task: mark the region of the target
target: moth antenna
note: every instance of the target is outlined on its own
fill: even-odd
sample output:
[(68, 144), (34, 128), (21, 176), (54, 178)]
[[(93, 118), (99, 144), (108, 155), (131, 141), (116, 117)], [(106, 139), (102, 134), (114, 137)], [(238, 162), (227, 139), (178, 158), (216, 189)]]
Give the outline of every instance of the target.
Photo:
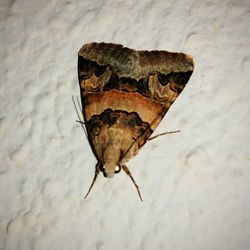
[[(77, 114), (79, 121), (76, 122), (82, 121), (81, 120), (81, 119), (78, 111), (76, 105), (75, 101), (73, 96), (72, 95), (72, 99), (74, 106), (75, 110)], [(88, 138), (86, 130), (84, 126), (82, 125), (86, 123), (83, 122), (80, 122), (83, 130), (87, 138)]]
[(87, 193), (84, 198), (85, 200), (86, 198), (90, 192), (95, 182), (100, 171), (100, 163), (99, 161), (96, 165), (95, 170), (95, 174), (91, 184)]
[(139, 187), (135, 181), (130, 171), (127, 167), (126, 165), (122, 165), (121, 167), (130, 178), (134, 184), (135, 186), (141, 201), (143, 201), (139, 188)]
[(152, 140), (159, 137), (164, 135), (176, 133), (180, 132), (180, 130), (175, 130), (177, 131), (172, 131), (161, 133), (152, 137), (149, 138), (148, 141)]
[(83, 114), (83, 110), (80, 104), (80, 102), (78, 97), (77, 95), (77, 100), (78, 106), (81, 111), (81, 114)]

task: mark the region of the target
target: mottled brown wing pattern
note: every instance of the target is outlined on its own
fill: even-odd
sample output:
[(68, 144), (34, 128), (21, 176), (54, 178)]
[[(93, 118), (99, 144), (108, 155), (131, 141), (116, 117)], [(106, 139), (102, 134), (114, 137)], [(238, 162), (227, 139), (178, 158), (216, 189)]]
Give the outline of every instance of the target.
[(132, 49), (126, 48), (121, 45), (105, 43), (92, 43), (83, 45), (79, 52), (78, 61), (78, 74), (81, 94), (82, 108), (85, 123), (89, 142), (96, 157), (98, 162), (96, 166), (96, 174), (89, 191), (93, 185), (99, 171), (102, 171), (105, 177), (111, 177), (122, 169), (128, 174), (136, 186), (139, 195), (139, 189), (132, 176), (125, 164), (129, 159), (137, 154), (139, 149), (144, 145), (165, 114), (184, 88), (190, 77), (193, 71), (194, 65), (192, 57), (189, 55), (181, 53), (173, 53), (165, 51), (137, 51)]

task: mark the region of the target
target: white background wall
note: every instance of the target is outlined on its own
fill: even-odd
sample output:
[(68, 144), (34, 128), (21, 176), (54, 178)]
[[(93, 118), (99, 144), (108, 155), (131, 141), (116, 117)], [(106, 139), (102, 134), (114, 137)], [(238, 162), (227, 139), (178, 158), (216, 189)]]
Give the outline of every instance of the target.
[[(15, 250), (35, 249), (39, 250), (112, 249), (231, 250), (248, 250), (250, 245), (250, 100), (249, 74), (250, 64), (250, 0), (188, 0), (184, 1), (150, 0), (105, 1), (97, 0), (60, 1), (56, 0), (0, 0), (0, 26), (1, 30), (0, 57), (1, 62), (0, 85), (0, 160), (0, 249)], [(93, 41), (121, 43), (126, 46), (137, 49), (160, 49), (185, 52), (193, 55), (196, 63), (194, 72), (186, 88), (161, 123), (156, 133), (181, 129), (181, 133), (162, 137), (146, 144), (137, 156), (130, 161), (128, 165), (140, 187), (145, 202), (140, 201), (133, 185), (124, 172), (107, 181), (101, 174), (87, 200), (82, 199), (92, 180), (96, 161), (80, 126), (75, 123), (76, 116), (71, 99), (72, 95), (79, 95), (77, 72), (77, 52), (84, 43)]]

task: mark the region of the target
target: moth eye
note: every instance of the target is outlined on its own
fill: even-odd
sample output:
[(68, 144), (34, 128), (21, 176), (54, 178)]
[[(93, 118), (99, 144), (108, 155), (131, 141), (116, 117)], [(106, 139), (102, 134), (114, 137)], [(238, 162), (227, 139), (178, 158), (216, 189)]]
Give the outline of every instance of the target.
[(115, 165), (115, 173), (119, 173), (121, 169), (121, 167), (117, 165), (116, 167)]

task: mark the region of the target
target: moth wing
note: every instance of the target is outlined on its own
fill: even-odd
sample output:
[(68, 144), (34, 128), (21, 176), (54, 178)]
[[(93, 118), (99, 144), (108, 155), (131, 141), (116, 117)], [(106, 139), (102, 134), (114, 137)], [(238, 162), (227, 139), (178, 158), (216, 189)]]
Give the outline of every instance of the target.
[[(78, 67), (78, 73), (81, 92), (81, 97), (83, 109), (83, 113), (90, 141), (92, 144), (91, 130), (90, 125), (88, 128), (88, 122), (92, 118), (101, 114), (106, 110), (118, 111), (137, 114), (142, 122), (149, 125), (140, 127), (141, 132), (136, 131), (135, 141), (128, 145), (128, 151), (136, 146), (138, 150), (147, 140), (153, 131), (158, 125), (170, 107), (185, 87), (193, 71), (194, 63), (191, 56), (183, 53), (175, 53), (164, 51), (137, 51), (132, 49), (126, 48), (121, 45), (102, 43), (90, 43), (83, 46), (79, 52)], [(96, 151), (96, 145), (92, 145), (93, 152), (99, 155)], [(132, 125), (133, 115), (127, 118)]]

